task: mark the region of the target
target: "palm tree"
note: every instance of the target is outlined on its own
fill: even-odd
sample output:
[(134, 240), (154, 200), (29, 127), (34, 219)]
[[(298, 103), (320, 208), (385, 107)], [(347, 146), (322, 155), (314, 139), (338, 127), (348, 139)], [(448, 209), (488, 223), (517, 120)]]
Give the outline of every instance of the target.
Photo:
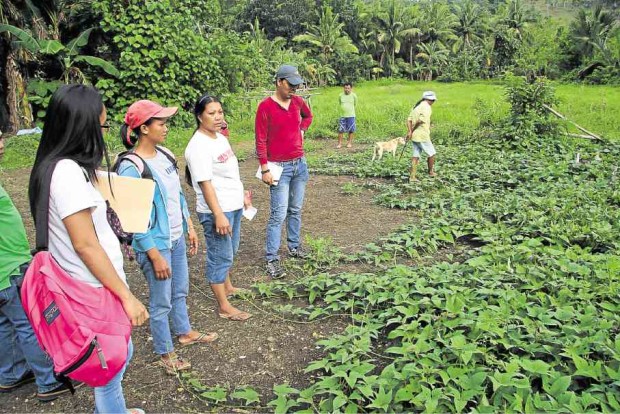
[(395, 55), (400, 52), (402, 35), (401, 32), (405, 26), (401, 20), (402, 12), (396, 7), (395, 0), (391, 0), (385, 13), (379, 14), (373, 17), (373, 20), (378, 27), (378, 42), (383, 46), (384, 50), (380, 59), (380, 65), (387, 69), (388, 76), (392, 76), (392, 70), (395, 60)]
[(456, 25), (456, 19), (447, 4), (433, 1), (424, 4), (422, 8), (422, 15), (420, 19), (420, 28), (423, 33), (422, 41), (426, 43), (431, 42), (440, 43), (444, 48), (450, 40), (456, 40), (454, 29)]
[(574, 49), (582, 62), (591, 59), (594, 55), (595, 49), (605, 53), (607, 41), (614, 36), (614, 34), (618, 29), (618, 22), (614, 14), (605, 10), (598, 4), (593, 11), (580, 10), (577, 16), (570, 26), (571, 36), (574, 41)]
[(483, 36), (488, 30), (488, 14), (486, 10), (472, 0), (467, 0), (462, 3), (454, 3), (453, 8), (454, 14), (456, 18), (456, 24), (454, 27), (454, 31), (457, 38), (453, 45), (454, 53), (470, 49), (475, 45), (481, 43)]
[(297, 42), (305, 42), (319, 49), (322, 62), (324, 65), (329, 63), (331, 56), (335, 53), (358, 53), (358, 49), (352, 42), (348, 35), (343, 32), (344, 23), (339, 23), (339, 15), (333, 13), (332, 8), (326, 5), (322, 8), (321, 13), (317, 12), (318, 20), (318, 25), (312, 25), (306, 33), (294, 37), (293, 40)]
[(422, 43), (418, 46), (420, 51), (416, 56), (422, 63), (424, 69), (421, 75), (422, 80), (431, 81), (434, 74), (436, 75), (440, 74), (442, 69), (447, 63), (449, 54), (447, 49), (439, 42), (431, 42), (427, 43)]
[(529, 25), (531, 23), (536, 22), (537, 18), (533, 9), (525, 6), (521, 0), (510, 0), (501, 12), (500, 23), (504, 24), (514, 36), (520, 41), (522, 40), (525, 30)]
[(401, 32), (402, 37), (409, 50), (409, 71), (411, 80), (414, 80), (414, 72), (413, 68), (414, 60), (414, 51), (420, 41), (422, 34), (422, 30), (418, 27), (420, 26), (419, 19), (414, 13), (415, 8), (411, 8), (408, 10), (412, 13), (408, 15), (403, 19), (405, 28)]

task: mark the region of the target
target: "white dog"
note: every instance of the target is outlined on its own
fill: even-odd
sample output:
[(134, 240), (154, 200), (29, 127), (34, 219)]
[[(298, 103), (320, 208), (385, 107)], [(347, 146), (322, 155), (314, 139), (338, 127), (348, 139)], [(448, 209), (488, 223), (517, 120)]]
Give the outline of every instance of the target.
[(405, 145), (406, 141), (405, 141), (404, 137), (398, 137), (391, 140), (383, 142), (379, 142), (375, 143), (373, 150), (373, 154), (372, 161), (373, 161), (378, 157), (379, 161), (382, 157), (384, 152), (391, 152), (393, 157), (395, 156), (397, 148), (399, 144)]

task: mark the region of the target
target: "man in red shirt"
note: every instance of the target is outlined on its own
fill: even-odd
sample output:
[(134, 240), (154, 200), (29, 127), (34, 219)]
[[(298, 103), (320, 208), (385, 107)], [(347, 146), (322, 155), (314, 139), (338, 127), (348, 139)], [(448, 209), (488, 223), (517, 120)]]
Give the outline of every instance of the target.
[[(267, 97), (259, 104), (256, 115), (255, 128), (256, 149), (262, 173), (262, 180), (270, 186), (270, 217), (267, 225), (266, 248), (267, 272), (271, 278), (282, 278), (285, 274), (280, 264), (278, 251), (280, 247), (282, 223), (287, 220), (287, 243), (290, 257), (306, 258), (307, 254), (301, 248), (301, 213), (306, 185), (309, 178), (308, 170), (303, 148), (303, 135), (312, 122), (311, 110), (302, 98), (295, 95), (296, 89), (304, 82), (295, 66), (283, 65), (277, 71), (275, 80), (276, 90), (273, 96)], [(275, 181), (267, 162), (279, 164), (283, 169), (281, 176)]]

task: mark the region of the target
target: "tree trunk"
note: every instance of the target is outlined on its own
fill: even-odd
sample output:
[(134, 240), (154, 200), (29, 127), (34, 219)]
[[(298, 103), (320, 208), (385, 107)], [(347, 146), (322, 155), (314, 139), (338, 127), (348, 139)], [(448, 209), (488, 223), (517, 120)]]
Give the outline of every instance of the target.
[(413, 44), (410, 45), (409, 62), (411, 72), (410, 79), (410, 80), (414, 81), (413, 68)]
[(29, 103), (26, 88), (26, 83), (20, 71), (18, 64), (15, 59), (14, 51), (10, 51), (7, 57), (6, 64), (7, 94), (7, 105), (9, 112), (9, 131), (14, 132), (23, 128), (31, 128), (33, 125), (33, 119), (31, 107)]

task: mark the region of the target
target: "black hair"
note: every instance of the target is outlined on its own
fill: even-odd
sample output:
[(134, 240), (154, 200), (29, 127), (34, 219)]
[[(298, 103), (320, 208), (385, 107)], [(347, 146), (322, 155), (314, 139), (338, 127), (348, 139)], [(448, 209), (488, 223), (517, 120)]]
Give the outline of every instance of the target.
[(351, 82), (345, 82), (343, 85), (343, 87), (350, 86), (352, 87), (353, 86)]
[(193, 112), (195, 117), (197, 126), (195, 132), (200, 126), (200, 121), (198, 117), (203, 113), (206, 107), (210, 103), (214, 102), (222, 104), (221, 102), (216, 96), (208, 95), (210, 94), (205, 94), (198, 99), (195, 104)]
[(417, 103), (413, 106), (413, 110), (414, 109), (420, 105), (425, 99), (420, 99), (420, 100), (416, 102)]
[(85, 171), (91, 182), (97, 181), (96, 169), (100, 167), (104, 158), (109, 167), (109, 159), (100, 124), (100, 116), (104, 108), (101, 96), (94, 87), (85, 85), (71, 84), (61, 86), (51, 97), (44, 120), (43, 130), (30, 178), (28, 191), (29, 195), (31, 212), (36, 222), (36, 207), (47, 170), (50, 165), (61, 159), (70, 159), (78, 163)]
[[(194, 106), (193, 113), (195, 117), (196, 123), (196, 130), (195, 128), (194, 133), (198, 130), (200, 126), (200, 122), (199, 117), (204, 111), (207, 105), (214, 102), (221, 104), (221, 101), (215, 96), (209, 94), (205, 94), (196, 101)], [(186, 181), (188, 185), (192, 186), (192, 182), (191, 171), (186, 163), (185, 170), (185, 175)]]
[(140, 134), (140, 128), (142, 124), (147, 126), (151, 124), (156, 118), (150, 118), (139, 126), (130, 131), (129, 130), (129, 125), (125, 123), (121, 126), (120, 131), (120, 136), (121, 142), (125, 147), (127, 149), (132, 149), (136, 144), (139, 138)]

